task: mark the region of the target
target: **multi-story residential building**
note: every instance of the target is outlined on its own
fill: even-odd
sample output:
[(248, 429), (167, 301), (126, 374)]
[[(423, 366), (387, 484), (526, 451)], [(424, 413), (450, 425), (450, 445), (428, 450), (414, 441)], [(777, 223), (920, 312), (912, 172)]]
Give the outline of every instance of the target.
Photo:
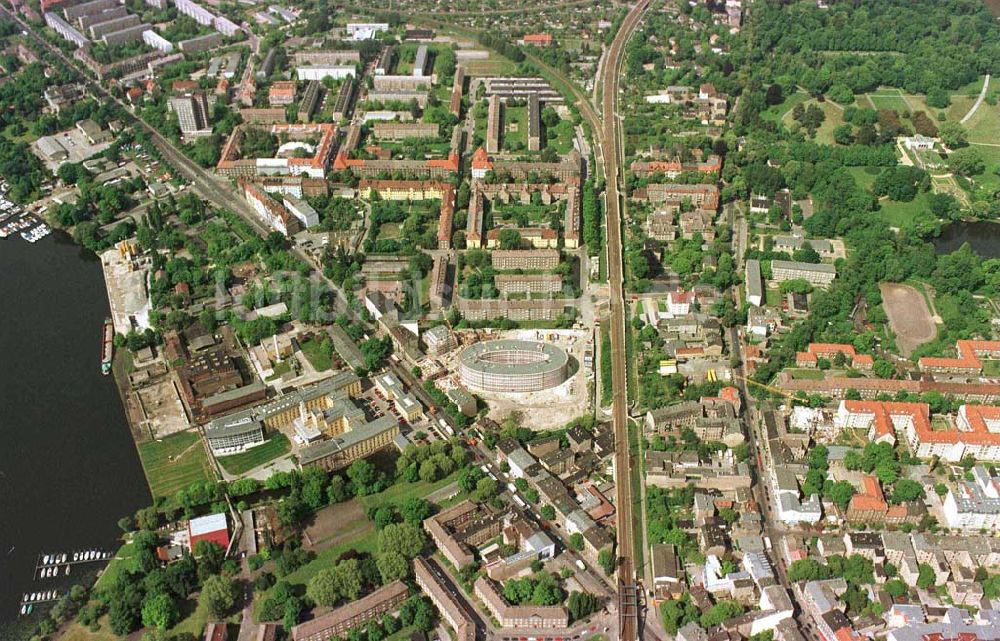
[(217, 33), (212, 33), (181, 41), (177, 44), (179, 51), (187, 53), (196, 53), (212, 49), (221, 45), (223, 41), (221, 34)]
[(561, 299), (519, 300), (479, 299), (468, 299), (460, 297), (457, 300), (457, 308), (464, 318), (474, 321), (504, 318), (516, 321), (556, 321), (572, 301)]
[(120, 17), (109, 19), (105, 21), (93, 23), (88, 29), (89, 34), (92, 39), (100, 39), (105, 35), (140, 24), (142, 20), (136, 15), (130, 13)]
[(873, 356), (864, 354), (858, 354), (852, 345), (844, 344), (810, 343), (807, 351), (796, 353), (796, 366), (804, 368), (816, 368), (820, 358), (833, 362), (842, 357), (847, 365), (855, 369), (866, 370), (871, 370), (874, 364)]
[(542, 147), (541, 130), (541, 106), (540, 99), (537, 93), (533, 93), (528, 98), (528, 122), (527, 143), (529, 151), (540, 151)]
[(486, 153), (497, 154), (500, 150), (500, 139), (502, 134), (503, 122), (502, 106), (498, 95), (493, 95), (488, 100), (488, 110), (486, 140)]
[(356, 67), (352, 65), (311, 65), (309, 66), (300, 66), (296, 68), (296, 78), (300, 81), (320, 81), (326, 78), (331, 78), (335, 80), (342, 80), (351, 77), (355, 77), (357, 73)]
[(309, 229), (319, 225), (320, 221), (319, 216), (315, 209), (305, 201), (295, 196), (288, 195), (284, 197), (283, 202), (285, 207), (299, 222), (300, 228)]
[(351, 66), (360, 62), (360, 51), (351, 49), (343, 50), (308, 50), (295, 52), (292, 59), (295, 66), (310, 66), (314, 65), (323, 66), (351, 64)]
[[(320, 82), (316, 80), (311, 80), (307, 85), (300, 101), (299, 108), (297, 115), (297, 121), (304, 123), (311, 122), (313, 116), (318, 106), (322, 92), (322, 86)], [(353, 78), (344, 82), (344, 86), (354, 86)]]
[(684, 162), (679, 159), (669, 160), (633, 161), (630, 166), (630, 171), (640, 178), (647, 178), (660, 174), (671, 180), (684, 173), (695, 172), (710, 175), (716, 175), (721, 171), (722, 165), (721, 157), (711, 154), (705, 161)]
[(246, 200), (252, 207), (261, 221), (268, 227), (287, 237), (299, 231), (298, 220), (289, 212), (287, 208), (254, 183), (244, 180), (240, 180), (239, 184)]
[(269, 105), (274, 106), (289, 105), (295, 101), (296, 93), (296, 83), (293, 81), (274, 81), (268, 91), (268, 99)]
[(434, 559), (426, 560), (422, 557), (417, 557), (414, 561), (414, 573), (416, 583), (431, 600), (443, 618), (455, 633), (456, 641), (476, 641), (476, 625), (456, 593), (446, 582), (443, 571)]
[(438, 548), (449, 562), (456, 568), (461, 568), (473, 562), (475, 558), (472, 549), (499, 535), (502, 531), (504, 523), (503, 515), (492, 512), (469, 501), (464, 501), (425, 520), (423, 524)]
[(440, 356), (449, 352), (457, 347), (457, 342), (451, 330), (446, 325), (439, 325), (425, 331), (422, 336), (424, 342), (426, 346), (428, 355), (435, 356)]
[(173, 44), (152, 30), (150, 29), (143, 32), (142, 36), (145, 43), (149, 46), (165, 53), (171, 53), (173, 50)]
[(763, 304), (765, 299), (763, 282), (760, 263), (758, 259), (751, 259), (746, 261), (746, 294), (748, 302), (752, 305), (759, 307)]
[(475, 594), (480, 599), (502, 628), (520, 628), (541, 630), (548, 629), (559, 629), (567, 627), (569, 623), (569, 614), (564, 606), (513, 606), (507, 603), (491, 579), (485, 577), (481, 577), (476, 580), (474, 587)]
[(62, 18), (55, 13), (51, 12), (45, 12), (44, 17), (46, 24), (57, 32), (62, 37), (77, 47), (83, 47), (89, 44), (90, 40)]
[(361, 598), (292, 628), (291, 635), (293, 641), (329, 641), (332, 637), (344, 638), (348, 631), (363, 626), (387, 613), (394, 612), (409, 597), (409, 590), (404, 582), (397, 580)]
[(688, 202), (696, 208), (714, 212), (718, 209), (719, 201), (719, 191), (716, 185), (690, 184), (677, 184), (671, 183), (663, 184), (655, 183), (635, 190), (632, 194), (632, 198), (656, 204), (667, 204), (674, 207), (681, 208), (684, 203)]
[(807, 245), (817, 252), (821, 257), (831, 259), (835, 256), (835, 247), (831, 241), (823, 239), (807, 239), (797, 236), (773, 236), (773, 251), (778, 252), (786, 252), (791, 254), (806, 247)]
[(504, 296), (511, 294), (551, 294), (560, 292), (562, 288), (562, 277), (556, 274), (496, 274), (494, 278), (495, 285), (500, 294)]
[(265, 124), (286, 123), (287, 119), (287, 113), (285, 109), (281, 108), (242, 108), (239, 112), (245, 123), (253, 124)]
[(963, 382), (941, 381), (924, 378), (919, 380), (885, 379), (862, 377), (830, 377), (819, 380), (795, 378), (788, 372), (782, 372), (775, 381), (774, 386), (790, 393), (803, 392), (810, 394), (815, 393), (839, 399), (843, 399), (849, 390), (856, 390), (864, 399), (873, 399), (881, 394), (893, 396), (902, 392), (918, 395), (933, 392), (968, 402), (993, 403), (1000, 401), (1000, 384), (989, 382)]
[(398, 91), (402, 90), (407, 91), (426, 90), (430, 85), (430, 80), (422, 76), (394, 75), (375, 75), (373, 78), (373, 87), (376, 92), (393, 91)]
[(341, 84), (332, 112), (333, 120), (340, 121), (348, 117), (352, 108), (354, 102), (357, 86), (353, 78), (348, 78)]
[(404, 140), (408, 138), (437, 138), (439, 135), (439, 125), (435, 123), (412, 122), (406, 123), (384, 122), (377, 122), (373, 127), (373, 131), (374, 135), (377, 139), (395, 141)]
[(540, 77), (516, 77), (487, 77), (482, 79), (486, 98), (497, 95), (501, 101), (506, 102), (511, 99), (518, 100), (526, 100), (533, 94), (538, 95), (540, 102), (547, 104), (561, 104), (564, 100), (563, 95), (551, 87), (548, 81)]
[(943, 511), (948, 528), (968, 530), (994, 530), (1000, 527), (1000, 478), (991, 477), (984, 466), (975, 466), (972, 471), (973, 481), (960, 481), (954, 488), (950, 489), (943, 503)]
[(210, 135), (212, 130), (210, 119), (210, 110), (206, 94), (201, 91), (194, 91), (170, 98), (170, 107), (177, 117), (179, 126), (183, 135), (187, 138)]
[(532, 249), (528, 250), (495, 250), (490, 253), (492, 267), (497, 270), (548, 270), (556, 268), (560, 261), (560, 252), (555, 249)]
[(918, 365), (922, 371), (945, 374), (968, 375), (978, 375), (982, 373), (982, 358), (996, 359), (1000, 358), (1000, 341), (972, 340), (959, 340), (956, 344), (957, 358), (923, 357), (918, 360)]
[(828, 286), (836, 277), (836, 268), (832, 265), (779, 260), (773, 260), (771, 264), (773, 280), (779, 283), (789, 280), (804, 280), (815, 286)]

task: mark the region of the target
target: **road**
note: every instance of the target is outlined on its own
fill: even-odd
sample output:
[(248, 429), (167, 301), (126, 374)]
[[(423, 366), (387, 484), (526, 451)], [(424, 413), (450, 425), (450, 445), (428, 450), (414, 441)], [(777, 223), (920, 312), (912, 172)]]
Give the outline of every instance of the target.
[(617, 111), (617, 104), (625, 46), (648, 7), (650, 0), (641, 0), (628, 13), (606, 54), (600, 79), (602, 100), (602, 121), (600, 130), (595, 130), (603, 157), (606, 177), (607, 247), (610, 296), (610, 332), (612, 351), (612, 422), (615, 435), (616, 504), (619, 563), (619, 640), (634, 641), (640, 638), (640, 608), (641, 588), (637, 588), (630, 446), (628, 431), (627, 371), (625, 341), (625, 307), (623, 265), (621, 183), (622, 177), (623, 145)]
[(964, 124), (972, 118), (985, 100), (989, 88), (990, 80), (990, 74), (987, 74), (984, 79), (983, 87), (982, 88), (975, 103), (960, 121), (960, 124)]

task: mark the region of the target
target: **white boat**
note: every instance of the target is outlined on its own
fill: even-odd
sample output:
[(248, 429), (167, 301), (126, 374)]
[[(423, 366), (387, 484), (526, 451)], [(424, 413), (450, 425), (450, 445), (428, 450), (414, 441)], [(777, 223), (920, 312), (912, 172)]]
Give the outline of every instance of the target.
[(44, 555), (43, 558), (43, 564), (46, 564), (46, 566), (49, 562), (49, 555)]
[(68, 576), (70, 573), (71, 567), (70, 565), (66, 565), (65, 571), (65, 575)]
[(27, 610), (28, 606), (26, 605), (22, 605), (20, 611), (21, 615), (23, 615), (27, 614)]
[(67, 554), (64, 553), (61, 558), (61, 559), (63, 562), (67, 561)]
[(31, 601), (35, 601), (37, 598), (37, 593), (31, 593), (31, 597), (30, 599)]

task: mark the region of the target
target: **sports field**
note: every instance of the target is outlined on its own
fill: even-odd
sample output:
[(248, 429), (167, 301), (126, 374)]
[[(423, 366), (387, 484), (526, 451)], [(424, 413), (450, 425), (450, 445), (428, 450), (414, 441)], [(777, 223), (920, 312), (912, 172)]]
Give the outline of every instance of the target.
[(934, 339), (937, 329), (923, 293), (909, 285), (883, 282), (880, 286), (884, 307), (892, 329), (896, 336), (896, 341), (902, 355), (907, 357), (917, 347)]
[(192, 431), (188, 431), (175, 434), (160, 440), (143, 443), (138, 446), (140, 457), (151, 491), (155, 498), (172, 496), (178, 491), (196, 481), (210, 480), (217, 478), (199, 434)]

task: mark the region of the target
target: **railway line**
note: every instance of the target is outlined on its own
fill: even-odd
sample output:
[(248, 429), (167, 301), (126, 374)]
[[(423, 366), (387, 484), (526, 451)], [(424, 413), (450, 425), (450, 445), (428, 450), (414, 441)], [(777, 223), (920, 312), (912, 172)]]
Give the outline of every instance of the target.
[(612, 420), (615, 437), (616, 500), (618, 549), (619, 611), (619, 641), (636, 641), (641, 637), (642, 588), (637, 579), (636, 568), (630, 446), (628, 430), (628, 401), (625, 332), (625, 309), (622, 238), (622, 197), (620, 187), (623, 177), (622, 164), (624, 155), (617, 105), (625, 46), (649, 6), (649, 0), (642, 0), (630, 10), (608, 50), (600, 79), (602, 102), (600, 140), (606, 177), (607, 248), (610, 292), (610, 330), (612, 353)]

